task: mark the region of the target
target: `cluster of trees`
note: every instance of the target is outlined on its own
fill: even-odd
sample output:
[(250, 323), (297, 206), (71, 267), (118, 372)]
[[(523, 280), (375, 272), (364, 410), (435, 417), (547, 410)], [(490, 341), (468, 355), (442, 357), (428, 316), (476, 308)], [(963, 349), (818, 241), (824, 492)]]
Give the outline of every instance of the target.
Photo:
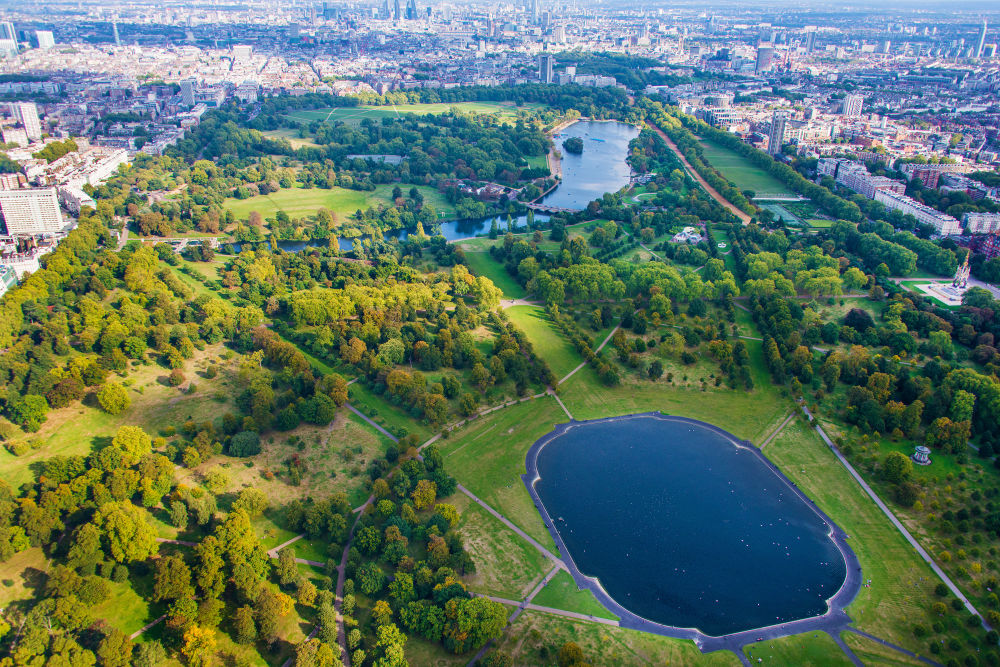
[(71, 152), (78, 151), (78, 144), (72, 139), (67, 139), (63, 141), (53, 141), (46, 144), (44, 148), (37, 152), (32, 154), (32, 157), (39, 159), (44, 159), (47, 163), (51, 163)]

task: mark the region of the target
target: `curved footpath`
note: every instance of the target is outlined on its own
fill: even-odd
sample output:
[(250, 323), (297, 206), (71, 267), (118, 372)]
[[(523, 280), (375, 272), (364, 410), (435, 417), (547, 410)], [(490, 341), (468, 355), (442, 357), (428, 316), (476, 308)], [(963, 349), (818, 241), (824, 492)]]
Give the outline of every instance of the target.
[[(603, 606), (620, 618), (619, 626), (654, 634), (693, 641), (703, 653), (727, 649), (742, 657), (742, 647), (763, 640), (769, 640), (812, 631), (825, 631), (836, 640), (852, 621), (844, 609), (856, 596), (862, 585), (861, 569), (857, 558), (846, 542), (847, 536), (832, 520), (749, 441), (740, 441), (726, 431), (713, 425), (689, 418), (663, 415), (657, 411), (623, 416), (559, 424), (555, 430), (536, 441), (528, 451), (526, 463), (527, 472), (522, 478), (536, 508), (557, 545), (563, 561), (579, 588), (590, 590)], [(537, 456), (547, 443), (578, 426), (633, 418), (652, 418), (676, 421), (706, 428), (726, 438), (736, 446), (748, 449), (798, 498), (815, 512), (829, 528), (829, 537), (837, 547), (845, 561), (845, 579), (839, 590), (827, 601), (828, 611), (822, 615), (716, 637), (707, 635), (695, 628), (683, 628), (661, 624), (639, 616), (622, 606), (607, 593), (598, 580), (580, 572), (535, 489), (535, 483), (541, 478), (537, 466)], [(854, 654), (842, 646), (855, 664), (861, 664)]]
[(706, 192), (720, 204), (732, 213), (745, 224), (749, 224), (751, 220), (751, 216), (735, 206), (726, 199), (703, 178), (690, 164), (675, 144), (664, 131), (654, 124), (646, 123), (648, 127), (660, 136), (679, 159), (689, 174), (704, 188)]

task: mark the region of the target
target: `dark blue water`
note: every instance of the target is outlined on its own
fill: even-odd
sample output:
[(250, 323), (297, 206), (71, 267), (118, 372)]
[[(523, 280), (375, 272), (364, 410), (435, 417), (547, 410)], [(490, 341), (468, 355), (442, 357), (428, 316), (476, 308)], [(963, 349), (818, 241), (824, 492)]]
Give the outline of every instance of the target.
[(577, 426), (548, 443), (539, 454), (536, 490), (581, 573), (598, 578), (606, 592), (623, 607), (644, 618), (670, 626), (695, 627), (707, 635), (717, 636), (826, 613), (826, 602), (843, 584), (847, 568), (823, 521), (749, 450), (738, 448), (721, 435), (700, 426), (648, 417)]
[[(628, 145), (639, 133), (638, 129), (634, 126), (619, 122), (579, 121), (561, 131), (554, 139), (556, 146), (561, 152), (562, 181), (555, 191), (544, 198), (543, 203), (556, 207), (582, 210), (592, 201), (609, 192), (614, 192), (629, 184), (631, 169), (627, 163)], [(582, 155), (571, 154), (560, 147), (567, 137), (580, 137), (584, 143)]]

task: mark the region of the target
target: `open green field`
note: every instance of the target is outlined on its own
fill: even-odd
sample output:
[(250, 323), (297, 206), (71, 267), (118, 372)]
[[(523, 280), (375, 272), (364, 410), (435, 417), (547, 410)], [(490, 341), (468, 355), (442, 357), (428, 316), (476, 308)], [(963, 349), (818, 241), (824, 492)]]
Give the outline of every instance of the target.
[(538, 306), (514, 306), (504, 311), (515, 325), (524, 331), (533, 344), (535, 352), (548, 363), (557, 378), (562, 378), (583, 361), (575, 349), (565, 337), (553, 327), (544, 309)]
[(736, 655), (726, 650), (703, 655), (692, 641), (671, 638), (590, 622), (582, 621), (538, 611), (527, 610), (516, 619), (497, 643), (498, 648), (512, 656), (515, 666), (550, 667), (556, 664), (557, 649), (570, 640), (580, 646), (587, 664), (603, 666), (674, 665), (723, 666), (740, 665)]
[(711, 165), (742, 190), (752, 190), (758, 195), (768, 194), (774, 196), (795, 194), (784, 184), (737, 153), (710, 140), (700, 139), (704, 156)]
[(830, 667), (842, 665), (848, 666), (853, 664), (848, 657), (829, 635), (823, 632), (811, 632), (805, 634), (792, 636), (748, 645), (743, 648), (745, 654), (753, 664), (776, 665), (795, 665), (799, 667)]
[(387, 117), (398, 117), (403, 114), (444, 114), (454, 109), (462, 113), (485, 114), (498, 114), (502, 118), (515, 119), (519, 110), (534, 111), (545, 109), (545, 105), (533, 103), (525, 104), (519, 107), (514, 102), (458, 102), (454, 103), (422, 103), (376, 106), (341, 107), (312, 110), (300, 110), (285, 116), (294, 121), (310, 123), (316, 121), (332, 123), (343, 122), (358, 126), (364, 118), (379, 121)]
[(531, 600), (533, 604), (609, 619), (617, 619), (619, 618), (603, 607), (590, 590), (580, 590), (570, 574), (564, 570), (560, 570), (546, 586)]
[(349, 386), (349, 399), (352, 405), (378, 424), (400, 437), (409, 433), (414, 433), (423, 441), (430, 437), (432, 431), (425, 425), (409, 416), (404, 408), (394, 405), (381, 396), (377, 395), (360, 383), (355, 383)]
[(505, 408), (476, 419), (437, 443), (444, 456), (446, 469), (463, 485), (555, 554), (555, 545), (520, 477), (526, 470), (525, 462), (527, 451), (536, 440), (553, 429), (556, 424), (567, 423), (568, 419), (553, 397), (547, 396)]
[(471, 590), (514, 600), (521, 600), (542, 580), (552, 565), (537, 549), (465, 495), (458, 493), (448, 500), (460, 511), (461, 520), (458, 525), (466, 550), (471, 555), (476, 566), (476, 573), (466, 579)]
[[(237, 219), (247, 219), (251, 211), (257, 211), (265, 218), (271, 218), (281, 209), (292, 218), (315, 214), (321, 208), (326, 208), (341, 219), (354, 214), (357, 210), (382, 205), (389, 206), (393, 204), (391, 197), (395, 184), (383, 184), (368, 192), (335, 187), (331, 188), (296, 188), (282, 189), (270, 194), (243, 199), (229, 198), (224, 203), (224, 208), (232, 212)], [(455, 216), (454, 209), (436, 189), (425, 186), (416, 186), (424, 197), (425, 205), (432, 205), (441, 220)], [(401, 188), (405, 197), (412, 186), (402, 183)]]
[(305, 147), (315, 147), (319, 146), (311, 138), (303, 138), (299, 136), (299, 130), (288, 128), (279, 129), (263, 132), (263, 136), (274, 139), (287, 139), (291, 145), (293, 149)]
[(807, 219), (805, 222), (812, 228), (828, 228), (832, 226), (835, 221), (828, 219), (817, 219)]
[(472, 273), (489, 278), (504, 293), (504, 298), (511, 299), (523, 298), (526, 292), (521, 286), (506, 270), (503, 265), (498, 262), (487, 252), (466, 252), (465, 256)]
[(686, 388), (668, 385), (664, 380), (656, 382), (624, 378), (625, 387), (609, 388), (601, 383), (594, 370), (587, 366), (579, 371), (564, 385), (560, 386), (559, 395), (576, 420), (582, 420), (659, 410), (666, 414), (683, 416), (703, 420), (725, 429), (738, 437), (756, 442), (787, 415), (789, 404), (787, 399), (770, 387), (738, 392), (711, 387), (705, 392), (694, 386)]
[(849, 535), (848, 543), (859, 559), (864, 577), (872, 580), (871, 587), (863, 587), (847, 610), (856, 627), (918, 653), (925, 652), (926, 645), (909, 631), (913, 624), (929, 621), (928, 609), (935, 599), (933, 590), (939, 580), (901, 535), (875, 505), (821, 440), (816, 432), (801, 419), (795, 419), (765, 449), (766, 456), (771, 460)]

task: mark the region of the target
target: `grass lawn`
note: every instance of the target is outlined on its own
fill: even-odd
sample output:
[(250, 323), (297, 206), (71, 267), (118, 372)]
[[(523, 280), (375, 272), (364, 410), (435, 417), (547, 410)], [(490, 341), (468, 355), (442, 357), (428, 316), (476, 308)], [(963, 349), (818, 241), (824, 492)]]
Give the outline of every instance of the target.
[[(753, 391), (749, 392), (710, 387), (704, 392), (695, 386), (685, 388), (669, 385), (664, 379), (656, 382), (626, 378), (620, 387), (607, 387), (600, 382), (595, 371), (588, 366), (577, 372), (559, 391), (560, 396), (576, 420), (591, 419), (659, 410), (667, 414), (700, 419), (725, 429), (736, 436), (755, 442), (786, 415), (790, 404), (779, 392), (766, 385), (758, 383)], [(752, 359), (755, 341), (747, 341)]]
[(5, 607), (16, 601), (31, 599), (35, 595), (34, 591), (36, 587), (44, 585), (45, 577), (43, 576), (48, 570), (49, 562), (40, 547), (32, 547), (15, 554), (6, 561), (0, 564), (0, 606)]
[(568, 422), (567, 417), (552, 397), (547, 396), (505, 408), (476, 419), (470, 424), (452, 433), (449, 438), (438, 442), (444, 456), (446, 468), (463, 485), (555, 554), (555, 545), (519, 475), (526, 473), (525, 460), (527, 451), (536, 440), (553, 429), (556, 424)]
[(752, 190), (758, 195), (795, 195), (787, 186), (762, 169), (756, 166), (743, 156), (721, 145), (706, 139), (700, 139), (705, 159), (729, 180), (733, 182), (738, 188)]
[(112, 625), (128, 635), (140, 629), (149, 622), (153, 620), (163, 612), (153, 614), (150, 609), (151, 603), (139, 595), (134, 588), (127, 583), (119, 583), (109, 582), (111, 593), (110, 598), (90, 609), (95, 617), (105, 619)]
[(498, 262), (487, 252), (466, 252), (465, 256), (472, 273), (489, 278), (504, 293), (504, 298), (511, 299), (523, 298), (526, 292), (515, 279), (508, 273), (503, 265)]
[(518, 107), (512, 102), (457, 102), (453, 103), (422, 103), (376, 106), (345, 107), (295, 111), (287, 116), (293, 120), (309, 123), (315, 121), (334, 123), (339, 121), (358, 126), (364, 118), (378, 121), (387, 117), (397, 117), (402, 114), (443, 114), (455, 109), (464, 113), (485, 114), (499, 114), (501, 118), (509, 119), (516, 118), (518, 110), (533, 111), (544, 109), (546, 105), (529, 103)]
[(809, 495), (849, 536), (848, 544), (859, 558), (864, 578), (873, 580), (870, 588), (862, 588), (847, 611), (857, 627), (889, 641), (919, 653), (926, 649), (924, 642), (916, 639), (910, 629), (915, 622), (929, 622), (928, 609), (935, 600), (933, 590), (939, 580), (841, 465), (812, 429), (800, 418), (786, 427), (766, 448), (765, 453), (786, 475)]
[(514, 600), (522, 600), (552, 567), (551, 563), (533, 546), (515, 533), (464, 494), (456, 493), (448, 501), (459, 510), (461, 517), (458, 527), (467, 551), (471, 554), (476, 566), (476, 573), (466, 579), (471, 590)]
[(432, 435), (432, 429), (410, 416), (404, 408), (392, 404), (381, 396), (375, 394), (359, 382), (349, 386), (349, 399), (352, 405), (371, 419), (399, 437), (403, 434), (413, 433), (418, 435), (422, 443)]
[(821, 667), (843, 665), (848, 666), (854, 664), (829, 635), (824, 632), (811, 632), (748, 645), (743, 647), (744, 652), (753, 664), (776, 665), (795, 665), (799, 667)]
[(884, 646), (866, 637), (847, 631), (841, 633), (841, 637), (862, 662), (867, 665), (878, 665), (887, 667), (924, 665), (924, 663), (899, 652)]
[(293, 149), (305, 147), (317, 147), (318, 145), (310, 138), (303, 138), (299, 136), (299, 130), (288, 128), (279, 129), (263, 132), (263, 136), (273, 139), (287, 139), (291, 145)]
[(807, 219), (806, 222), (810, 227), (815, 228), (828, 228), (832, 226), (835, 220), (825, 219)]
[(424, 667), (465, 667), (469, 661), (469, 655), (455, 655), (446, 651), (440, 643), (427, 641), (415, 633), (409, 633), (404, 648), (405, 657), (409, 665)]
[(514, 306), (504, 311), (515, 325), (523, 330), (533, 345), (536, 353), (548, 363), (557, 378), (561, 379), (584, 360), (565, 337), (554, 328), (543, 308), (536, 306)]
[(571, 641), (579, 645), (588, 664), (629, 666), (636, 665), (739, 665), (738, 658), (728, 650), (703, 655), (691, 641), (671, 638), (529, 610), (519, 616), (498, 641), (499, 649), (510, 654), (515, 665), (549, 667), (554, 664), (559, 647)]
[(614, 619), (619, 619), (601, 605), (590, 590), (580, 590), (570, 574), (564, 570), (560, 570), (556, 575), (535, 597), (532, 601), (533, 604), (605, 618)]
[[(375, 191), (367, 192), (336, 187), (330, 188), (297, 188), (283, 189), (267, 195), (260, 195), (241, 200), (234, 198), (226, 199), (223, 206), (238, 219), (247, 219), (251, 211), (258, 211), (265, 218), (272, 218), (280, 209), (293, 218), (314, 214), (321, 208), (325, 208), (342, 219), (354, 214), (358, 210), (383, 204), (390, 207), (393, 188), (399, 185), (405, 197), (412, 186), (407, 184), (383, 184), (376, 187)], [(423, 196), (425, 203), (433, 206), (440, 219), (446, 219), (454, 216), (454, 209), (436, 189), (425, 186), (416, 186)]]

